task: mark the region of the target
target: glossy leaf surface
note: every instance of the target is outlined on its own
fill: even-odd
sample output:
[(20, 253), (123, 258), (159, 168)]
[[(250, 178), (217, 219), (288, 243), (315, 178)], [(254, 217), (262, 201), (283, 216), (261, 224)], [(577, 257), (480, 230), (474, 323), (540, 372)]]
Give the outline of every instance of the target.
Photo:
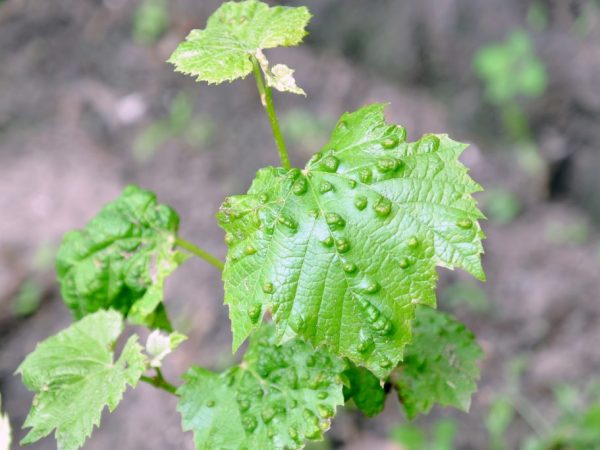
[(477, 220), (483, 217), (471, 195), (481, 189), (467, 174), (467, 170), (457, 159), (467, 146), (443, 135), (426, 135), (414, 143), (406, 143), (404, 128), (384, 123), (383, 105), (375, 104), (342, 116), (329, 143), (309, 161), (305, 169), (266, 168), (259, 171), (247, 194), (227, 198), (217, 216), (224, 231), (229, 248), (224, 274), (225, 301), (229, 306), (236, 349), (259, 324), (263, 314), (271, 309), (280, 339), (299, 336), (369, 369), (382, 379), (401, 361), (404, 346), (411, 340), (411, 325), (416, 304), (435, 305), (436, 266), (461, 267), (481, 279), (485, 278), (480, 261), (483, 234)]

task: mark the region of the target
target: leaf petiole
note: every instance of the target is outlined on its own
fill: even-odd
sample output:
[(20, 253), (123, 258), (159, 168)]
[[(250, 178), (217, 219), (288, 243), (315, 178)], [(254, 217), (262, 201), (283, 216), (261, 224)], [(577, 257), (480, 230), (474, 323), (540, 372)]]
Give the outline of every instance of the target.
[(271, 89), (269, 86), (265, 85), (262, 74), (259, 62), (255, 56), (252, 56), (253, 71), (256, 81), (261, 101), (269, 119), (275, 141), (277, 146), (281, 161), (282, 166), (287, 169), (291, 169), (291, 164), (288, 155), (284, 139), (281, 133), (273, 102), (272, 98)]
[(156, 368), (156, 375), (153, 377), (142, 375), (139, 379), (159, 389), (161, 389), (173, 395), (178, 396), (177, 392), (177, 387), (165, 380), (161, 370), (158, 368)]
[(218, 269), (222, 271), (224, 267), (224, 263), (216, 257), (208, 252), (195, 245), (188, 241), (179, 237), (175, 238), (175, 244), (180, 247), (186, 250), (196, 256), (204, 260)]

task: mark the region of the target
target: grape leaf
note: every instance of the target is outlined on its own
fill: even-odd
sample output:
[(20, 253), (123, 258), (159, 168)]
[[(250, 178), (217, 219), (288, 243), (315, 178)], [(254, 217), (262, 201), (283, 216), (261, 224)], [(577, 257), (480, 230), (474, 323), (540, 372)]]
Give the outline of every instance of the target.
[(117, 407), (128, 384), (134, 388), (146, 368), (147, 362), (135, 335), (129, 338), (118, 360), (114, 362), (113, 348), (123, 329), (123, 319), (119, 313), (111, 310), (97, 312), (87, 316), (67, 329), (39, 344), (34, 352), (27, 357), (18, 370), (26, 387), (35, 393), (32, 408), (24, 424), (30, 431), (20, 445), (30, 444), (48, 435), (54, 430), (59, 450), (75, 450), (80, 448), (100, 421), (102, 411), (106, 405), (111, 412)]
[(242, 363), (222, 373), (216, 373), (200, 368), (192, 368), (184, 376), (185, 384), (177, 390), (181, 398), (178, 409), (182, 415), (184, 430), (193, 430), (197, 449), (287, 449), (302, 448), (304, 440), (319, 440), (328, 428), (337, 406), (343, 404), (341, 373), (344, 368), (343, 361), (323, 350), (314, 350), (301, 340), (292, 340), (280, 346), (276, 346), (276, 337), (272, 326), (263, 326), (252, 338)]
[(133, 323), (160, 326), (160, 316), (164, 311), (160, 308), (163, 297), (164, 280), (189, 256), (173, 249), (179, 224), (179, 217), (173, 209), (157, 202), (154, 194), (134, 186), (128, 186), (118, 199), (108, 204), (81, 230), (71, 231), (65, 235), (57, 256), (57, 272), (64, 301), (78, 319), (100, 309), (113, 308), (128, 316)]
[(2, 404), (0, 396), (0, 450), (9, 450), (11, 445), (11, 430), (10, 423), (9, 419), (7, 415), (3, 415), (1, 407)]
[(177, 71), (197, 77), (197, 81), (206, 81), (210, 83), (220, 83), (246, 77), (252, 70), (253, 66), (250, 58), (257, 55), (260, 50), (283, 46), (291, 46), (298, 45), (306, 34), (305, 28), (311, 16), (306, 6), (293, 8), (280, 6), (270, 7), (266, 3), (251, 0), (239, 2), (225, 2), (208, 20), (205, 30), (192, 30), (184, 41), (177, 48), (169, 59)]
[(378, 377), (365, 368), (356, 366), (352, 364), (343, 372), (349, 386), (344, 386), (344, 397), (346, 402), (352, 399), (359, 410), (369, 417), (373, 417), (383, 411), (385, 405), (386, 393), (382, 386)]
[(414, 340), (407, 346), (399, 375), (394, 381), (400, 399), (409, 418), (414, 418), (417, 414), (429, 412), (435, 403), (447, 406), (452, 406), (468, 412), (472, 395), (476, 390), (480, 372), (476, 362), (483, 354), (471, 331), (448, 315), (427, 307), (419, 307), (417, 312), (413, 328)]
[(384, 122), (384, 105), (375, 104), (342, 116), (329, 143), (309, 161), (305, 169), (266, 168), (259, 171), (247, 194), (227, 198), (217, 215), (229, 247), (224, 273), (225, 303), (229, 305), (235, 350), (258, 325), (263, 314), (270, 308), (281, 340), (297, 335), (367, 368), (380, 378), (385, 378), (402, 357), (403, 348), (411, 339), (410, 329), (416, 303), (435, 305), (436, 265), (464, 268), (478, 278), (484, 278), (480, 260), (483, 234), (477, 220), (483, 217), (471, 195), (482, 188), (467, 175), (467, 170), (457, 159), (467, 145), (453, 141), (445, 135), (425, 135), (415, 143), (405, 143), (405, 129)]

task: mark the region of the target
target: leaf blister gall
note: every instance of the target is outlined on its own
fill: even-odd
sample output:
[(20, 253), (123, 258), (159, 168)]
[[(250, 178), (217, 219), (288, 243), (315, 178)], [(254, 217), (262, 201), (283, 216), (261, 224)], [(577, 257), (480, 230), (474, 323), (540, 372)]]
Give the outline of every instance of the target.
[[(468, 410), (472, 393), (476, 390), (476, 382), (479, 377), (478, 360), (483, 354), (470, 331), (448, 315), (426, 307), (418, 307), (415, 322), (415, 338), (407, 348), (403, 365), (403, 369), (395, 383), (395, 387), (398, 391), (407, 414), (411, 418), (420, 413), (427, 413), (435, 403)], [(421, 368), (426, 366), (430, 368), (424, 372)]]
[[(276, 345), (275, 331), (272, 326), (263, 326), (252, 338), (242, 363), (220, 374), (194, 367), (184, 376), (185, 384), (178, 390), (181, 398), (178, 408), (183, 417), (184, 430), (193, 430), (197, 449), (218, 449), (223, 430), (227, 430), (228, 444), (234, 448), (271, 448), (275, 440), (281, 448), (297, 448), (306, 439), (321, 439), (323, 431), (327, 430), (337, 407), (343, 403), (342, 384), (340, 376), (345, 364), (326, 351), (314, 350), (303, 341), (293, 340), (281, 346)], [(216, 397), (220, 399), (209, 412), (195, 407), (197, 403)]]
[(360, 211), (364, 210), (368, 204), (368, 198), (363, 195), (357, 195), (354, 199), (354, 206)]
[(106, 205), (83, 229), (66, 234), (57, 255), (57, 273), (64, 301), (77, 319), (101, 309), (118, 309), (134, 323), (153, 326), (154, 312), (162, 302), (164, 281), (187, 257), (173, 248), (179, 225), (179, 219), (175, 211), (165, 205), (158, 204), (154, 194), (134, 186), (127, 186), (116, 200)]
[[(383, 377), (391, 370), (380, 365), (383, 356), (394, 364), (401, 359), (403, 346), (410, 341), (410, 321), (414, 314), (414, 302), (435, 305), (436, 264), (463, 267), (478, 276), (482, 274), (479, 261), (482, 234), (477, 222), (467, 234), (457, 225), (454, 232), (446, 224), (454, 201), (473, 218), (481, 216), (470, 194), (479, 190), (457, 159), (465, 146), (442, 136), (427, 135), (415, 143), (404, 143), (405, 132), (402, 128), (386, 125), (383, 120), (383, 105), (373, 105), (343, 116), (344, 127), (337, 127), (331, 140), (318, 157), (312, 158), (303, 173), (270, 168), (260, 171), (249, 192), (268, 192), (272, 203), (277, 205), (276, 216), (293, 217), (297, 224), (295, 234), (275, 235), (259, 242), (266, 250), (253, 265), (259, 271), (286, 270), (286, 282), (271, 304), (276, 325), (281, 325), (280, 336), (290, 337), (298, 334), (316, 345), (323, 344)], [(226, 303), (232, 308), (249, 301), (267, 302), (263, 291), (242, 295), (237, 286), (252, 286), (251, 280), (245, 281), (248, 266), (238, 271), (225, 267)], [(317, 321), (320, 315), (331, 317), (354, 317), (351, 295), (375, 296), (373, 307), (386, 315), (374, 318), (374, 309), (364, 308), (362, 323), (340, 324), (333, 321)], [(255, 326), (237, 322), (242, 316), (232, 314), (235, 349)], [(429, 177), (441, 177), (446, 185), (453, 182), (464, 194), (458, 198), (434, 191), (440, 184), (430, 183)], [(355, 349), (363, 327), (376, 338), (371, 352), (362, 354)], [(294, 185), (302, 177), (307, 180), (307, 192), (300, 196), (294, 195)], [(243, 221), (220, 224), (228, 231), (245, 226)], [(392, 136), (399, 139), (394, 148), (385, 148), (384, 141)], [(378, 282), (372, 286), (360, 285), (362, 279), (374, 280)], [(344, 331), (341, 339), (336, 332), (341, 327)], [(452, 217), (456, 224), (465, 217)], [(293, 301), (297, 294), (302, 296), (302, 301)], [(294, 309), (280, 307), (294, 303)]]

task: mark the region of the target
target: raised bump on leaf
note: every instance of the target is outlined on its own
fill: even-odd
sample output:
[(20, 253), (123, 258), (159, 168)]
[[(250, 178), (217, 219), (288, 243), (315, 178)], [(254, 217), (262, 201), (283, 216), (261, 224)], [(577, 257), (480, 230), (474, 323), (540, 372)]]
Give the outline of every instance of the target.
[(185, 383), (177, 390), (180, 397), (178, 408), (183, 418), (184, 430), (193, 430), (196, 450), (209, 450), (225, 448), (238, 449), (299, 448), (307, 440), (320, 440), (324, 431), (328, 429), (337, 406), (343, 404), (343, 387), (340, 375), (344, 369), (344, 363), (329, 352), (322, 350), (314, 350), (302, 340), (293, 340), (278, 346), (273, 326), (263, 326), (252, 338), (242, 363), (222, 373), (215, 373), (199, 368), (192, 368), (183, 376)]
[[(260, 216), (266, 228), (273, 227), (271, 235), (248, 219), (220, 220), (220, 224), (228, 234), (244, 233), (245, 241), (230, 247), (224, 273), (226, 303), (230, 308), (235, 350), (257, 326), (246, 314), (249, 305), (259, 303), (272, 312), (279, 338), (283, 340), (299, 335), (316, 346), (323, 346), (382, 377), (386, 376), (402, 358), (403, 348), (411, 339), (411, 324), (416, 304), (435, 305), (436, 266), (460, 267), (483, 279), (480, 259), (483, 235), (477, 220), (483, 217), (471, 195), (481, 189), (467, 174), (467, 169), (457, 160), (467, 145), (453, 141), (444, 135), (427, 135), (415, 142), (405, 142), (405, 129), (385, 123), (382, 105), (376, 104), (343, 115), (328, 144), (310, 160), (302, 173), (307, 182), (307, 192), (294, 196), (294, 188), (301, 171), (270, 168), (260, 170), (247, 194), (232, 197), (224, 203), (223, 212), (239, 204), (252, 215)], [(251, 244), (258, 252), (250, 259), (234, 261), (236, 246)], [(278, 286), (273, 294), (265, 295), (262, 288), (265, 279)], [(262, 205), (256, 198), (266, 192), (270, 199), (268, 205)], [(462, 228), (456, 224), (465, 219), (472, 221), (471, 229)], [(287, 229), (293, 216), (293, 234)]]

